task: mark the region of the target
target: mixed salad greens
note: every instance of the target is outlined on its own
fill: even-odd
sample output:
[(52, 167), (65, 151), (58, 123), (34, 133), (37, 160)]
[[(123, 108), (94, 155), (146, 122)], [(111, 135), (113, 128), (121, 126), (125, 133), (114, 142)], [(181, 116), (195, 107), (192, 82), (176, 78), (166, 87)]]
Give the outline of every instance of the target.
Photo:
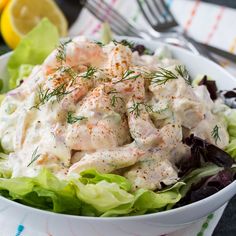
[[(68, 180), (62, 180), (58, 178), (47, 169), (42, 169), (38, 176), (34, 177), (17, 177), (11, 178), (11, 170), (3, 163), (7, 156), (2, 149), (0, 168), (0, 194), (7, 198), (29, 206), (60, 213), (88, 216), (104, 216), (102, 217), (114, 216), (137, 215), (162, 211), (182, 206), (202, 199), (215, 193), (231, 183), (236, 179), (236, 170), (235, 166), (236, 152), (236, 110), (225, 105), (220, 107), (220, 111), (227, 123), (230, 138), (230, 142), (226, 149), (222, 150), (215, 145), (192, 135), (183, 141), (191, 148), (191, 156), (178, 164), (180, 180), (172, 186), (165, 187), (160, 191), (153, 191), (141, 188), (135, 191), (131, 191), (131, 184), (126, 178), (117, 174), (102, 174), (92, 169), (81, 172), (79, 178), (71, 176)], [(35, 29), (26, 36), (12, 54), (8, 62), (9, 84), (4, 84), (3, 93), (18, 86), (24, 79), (30, 75), (34, 65), (41, 64), (44, 60), (59, 42), (59, 37), (56, 28), (45, 18)], [(212, 99), (216, 99), (216, 87), (215, 82), (204, 77), (198, 83), (206, 85), (210, 94)], [(150, 54), (151, 52), (142, 45), (135, 45), (124, 40), (122, 43), (141, 54)], [(217, 127), (211, 132), (216, 141), (221, 138), (218, 134)]]

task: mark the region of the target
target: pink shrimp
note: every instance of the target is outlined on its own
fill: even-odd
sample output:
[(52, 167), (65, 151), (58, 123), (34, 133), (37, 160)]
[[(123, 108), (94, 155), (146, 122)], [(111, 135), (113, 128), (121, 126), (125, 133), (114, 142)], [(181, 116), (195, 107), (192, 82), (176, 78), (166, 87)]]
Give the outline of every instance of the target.
[(91, 42), (88, 41), (81, 37), (77, 37), (70, 41), (62, 44), (50, 54), (44, 62), (43, 67), (44, 74), (47, 75), (51, 74), (56, 71), (54, 70), (62, 65), (66, 66), (65, 65), (69, 67), (76, 67), (80, 65), (86, 65), (86, 66), (90, 65), (95, 67), (99, 67), (99, 66), (106, 58), (106, 54), (104, 54), (102, 48), (95, 43)]

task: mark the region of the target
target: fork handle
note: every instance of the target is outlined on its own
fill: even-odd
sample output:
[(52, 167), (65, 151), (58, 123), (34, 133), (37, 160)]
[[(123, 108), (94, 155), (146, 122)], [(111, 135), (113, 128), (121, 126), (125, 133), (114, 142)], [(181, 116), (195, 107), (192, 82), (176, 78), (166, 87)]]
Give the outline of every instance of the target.
[[(218, 64), (220, 64), (211, 54), (209, 50), (208, 50), (202, 45), (192, 38), (182, 32), (174, 31), (169, 31), (171, 32), (166, 32), (161, 34), (159, 33), (156, 35), (152, 35), (148, 34), (149, 38), (150, 36), (153, 38), (158, 39), (162, 42), (166, 42), (165, 43), (177, 45), (181, 47), (185, 48), (193, 52), (194, 54), (201, 55), (213, 61)], [(144, 32), (142, 32), (146, 34), (148, 33)]]
[(195, 40), (194, 39), (190, 37), (185, 34), (182, 34), (182, 35), (186, 42), (187, 47), (193, 52), (196, 54), (198, 54), (203, 56), (217, 63), (218, 65), (219, 63), (211, 54), (207, 49)]
[(195, 54), (197, 55), (201, 55), (205, 57), (218, 64), (220, 64), (218, 60), (212, 56), (209, 50), (205, 47), (192, 38), (182, 32), (174, 31), (167, 32), (163, 33), (155, 32), (155, 34), (151, 34), (145, 31), (140, 31), (139, 33), (140, 35), (139, 36), (146, 39), (157, 39), (162, 42), (170, 44), (177, 45), (181, 47), (185, 48), (191, 51)]

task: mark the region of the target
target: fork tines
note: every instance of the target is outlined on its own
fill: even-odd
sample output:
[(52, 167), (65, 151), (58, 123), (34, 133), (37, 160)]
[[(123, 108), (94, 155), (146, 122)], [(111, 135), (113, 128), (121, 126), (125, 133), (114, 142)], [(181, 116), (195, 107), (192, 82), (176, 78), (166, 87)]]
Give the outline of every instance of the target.
[(146, 19), (152, 27), (156, 30), (160, 32), (165, 31), (173, 27), (178, 25), (168, 7), (164, 1), (165, 0), (147, 0), (143, 1), (141, 0), (137, 0), (137, 2), (140, 8)]
[(118, 12), (110, 5), (105, 2), (106, 1), (100, 0), (87, 0), (85, 3), (85, 7), (97, 18), (101, 21), (103, 22), (107, 22), (109, 23), (112, 30), (114, 32), (119, 35), (136, 36), (138, 36), (138, 33), (136, 29), (132, 26), (130, 22), (129, 22)]

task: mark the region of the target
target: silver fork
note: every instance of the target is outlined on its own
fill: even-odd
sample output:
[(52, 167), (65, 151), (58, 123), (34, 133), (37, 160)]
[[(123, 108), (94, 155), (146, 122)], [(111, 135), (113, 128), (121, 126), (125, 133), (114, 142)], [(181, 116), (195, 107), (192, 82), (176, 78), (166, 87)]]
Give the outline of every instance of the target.
[(130, 22), (126, 19), (110, 5), (105, 2), (106, 1), (100, 0), (90, 0), (84, 1), (82, 0), (81, 3), (84, 4), (87, 9), (97, 18), (101, 21), (103, 22), (107, 22), (109, 23), (112, 30), (112, 31), (118, 35), (124, 35), (136, 37), (140, 37), (148, 40), (153, 39), (157, 39), (162, 42), (178, 45), (186, 48), (186, 41), (181, 38), (178, 38), (178, 34), (170, 32), (168, 33), (160, 33), (154, 30), (150, 27), (148, 31), (147, 31), (143, 29), (138, 29), (134, 24)]
[(144, 16), (153, 29), (157, 31), (158, 32), (174, 32), (180, 35), (179, 36), (179, 37), (183, 37), (188, 43), (187, 44), (188, 48), (194, 52), (195, 54), (199, 54), (204, 56), (208, 58), (213, 61), (218, 62), (210, 53), (205, 47), (186, 35), (183, 30), (179, 25), (170, 11), (164, 0), (137, 0), (137, 2)]
[[(110, 5), (105, 2), (106, 1), (100, 0), (80, 0), (81, 3), (97, 18), (102, 22), (106, 21), (110, 24), (112, 31), (118, 35), (125, 35), (129, 36), (140, 37), (148, 40), (153, 39), (163, 42), (180, 46), (181, 47), (186, 48), (190, 50), (196, 54), (199, 54), (199, 50), (196, 49), (183, 35), (178, 32), (174, 32), (162, 33), (156, 31), (151, 27), (146, 30), (140, 29), (134, 24), (126, 19)], [(232, 54), (222, 50), (212, 47), (207, 48), (213, 52), (232, 61), (236, 62), (236, 56)], [(204, 46), (206, 45), (201, 45)]]

